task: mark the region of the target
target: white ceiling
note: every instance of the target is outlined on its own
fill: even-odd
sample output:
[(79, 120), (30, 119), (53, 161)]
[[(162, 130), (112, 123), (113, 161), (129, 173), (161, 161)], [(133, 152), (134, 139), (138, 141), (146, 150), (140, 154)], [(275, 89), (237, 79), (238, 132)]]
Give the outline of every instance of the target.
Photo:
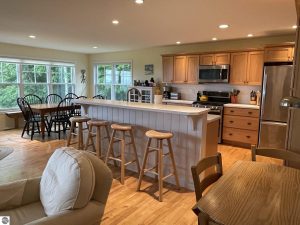
[[(177, 40), (184, 44), (210, 41), (212, 37), (216, 37), (220, 40), (241, 38), (245, 38), (248, 33), (252, 33), (256, 36), (267, 36), (294, 32), (290, 27), (296, 23), (295, 0), (145, 0), (144, 5), (136, 5), (133, 0), (0, 0), (0, 42), (85, 53), (93, 53), (130, 50), (158, 46), (173, 45)], [(219, 30), (218, 25), (224, 23), (230, 24), (230, 28), (226, 30)], [(121, 22), (116, 26), (110, 22), (115, 18)], [(27, 38), (30, 34), (37, 35), (36, 39)], [(100, 46), (93, 50), (92, 46)]]

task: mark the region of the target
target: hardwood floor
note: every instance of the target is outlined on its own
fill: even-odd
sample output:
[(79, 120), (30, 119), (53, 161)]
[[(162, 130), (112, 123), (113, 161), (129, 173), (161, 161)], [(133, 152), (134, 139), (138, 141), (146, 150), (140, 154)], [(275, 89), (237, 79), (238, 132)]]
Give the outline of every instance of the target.
[[(176, 190), (175, 186), (164, 184), (164, 199), (162, 203), (157, 200), (158, 192), (158, 188), (153, 179), (149, 178), (145, 178), (142, 183), (141, 192), (136, 192), (137, 180), (137, 174), (130, 172), (126, 172), (125, 185), (121, 185), (119, 180), (114, 179), (109, 197), (101, 224), (107, 225), (110, 224), (128, 224), (132, 225), (139, 224), (197, 224), (197, 219), (191, 209), (195, 203), (195, 193), (186, 189)], [(46, 138), (43, 142), (37, 135), (32, 142), (29, 137), (20, 138), (21, 130), (10, 130), (8, 131), (0, 131), (0, 146), (11, 146), (15, 148), (14, 152), (2, 160), (0, 160), (0, 183), (32, 177), (40, 176), (47, 162), (53, 151), (59, 147), (64, 146), (66, 142), (64, 139), (60, 140)], [(251, 160), (249, 149), (240, 148), (226, 145), (219, 145), (218, 151), (222, 153), (224, 173), (238, 160)], [(272, 163), (282, 163), (278, 160), (273, 160), (263, 157), (258, 157), (258, 161), (264, 161)], [(119, 168), (112, 168), (115, 177), (119, 176)]]

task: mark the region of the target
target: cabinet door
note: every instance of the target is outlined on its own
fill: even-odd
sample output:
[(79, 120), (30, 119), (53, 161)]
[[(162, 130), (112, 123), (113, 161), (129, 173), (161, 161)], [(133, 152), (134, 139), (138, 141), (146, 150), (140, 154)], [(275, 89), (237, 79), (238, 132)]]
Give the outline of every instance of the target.
[(196, 84), (198, 80), (199, 66), (199, 56), (197, 55), (189, 55), (191, 56), (187, 56), (186, 61), (186, 71), (187, 83), (191, 83)]
[(231, 64), (230, 83), (233, 84), (246, 84), (247, 65), (248, 56), (248, 52), (239, 52), (235, 53), (232, 53), (231, 56)]
[(214, 60), (214, 64), (219, 65), (230, 64), (230, 53), (221, 53), (219, 54), (215, 54)]
[(174, 71), (173, 82), (176, 83), (183, 83), (187, 81), (186, 76), (186, 56), (175, 56), (174, 59)]
[(200, 55), (200, 65), (213, 65), (214, 63), (214, 54), (208, 54), (204, 55)]
[(248, 57), (247, 80), (247, 84), (250, 85), (261, 85), (263, 72), (264, 56), (264, 52), (262, 51), (254, 51), (248, 53)]
[(281, 62), (292, 61), (292, 47), (273, 47), (271, 48), (266, 48), (265, 51), (265, 62)]
[(173, 82), (174, 65), (174, 57), (172, 56), (164, 56), (162, 57), (163, 71), (163, 82), (169, 83)]

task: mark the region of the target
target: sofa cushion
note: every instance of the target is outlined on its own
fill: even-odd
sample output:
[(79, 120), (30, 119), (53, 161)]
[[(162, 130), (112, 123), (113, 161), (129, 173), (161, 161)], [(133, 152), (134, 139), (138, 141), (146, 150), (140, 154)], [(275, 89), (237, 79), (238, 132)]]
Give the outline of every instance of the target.
[(3, 211), (0, 212), (0, 216), (10, 216), (10, 224), (15, 225), (23, 225), (33, 221), (37, 220), (46, 216), (42, 205), (41, 202), (38, 202), (34, 203), (23, 206), (9, 210)]
[(21, 205), (23, 196), (24, 190), (26, 183), (27, 180), (24, 179), (24, 180), (15, 181), (13, 182), (0, 185), (0, 210), (3, 210), (16, 207), (20, 205)]
[(62, 147), (64, 148), (57, 149), (50, 158), (43, 173), (40, 185), (40, 198), (44, 208), (45, 212), (48, 216), (57, 214), (69, 209), (76, 209), (85, 207), (90, 200), (93, 194), (95, 183), (95, 176), (93, 167), (89, 159), (82, 152), (70, 147)]

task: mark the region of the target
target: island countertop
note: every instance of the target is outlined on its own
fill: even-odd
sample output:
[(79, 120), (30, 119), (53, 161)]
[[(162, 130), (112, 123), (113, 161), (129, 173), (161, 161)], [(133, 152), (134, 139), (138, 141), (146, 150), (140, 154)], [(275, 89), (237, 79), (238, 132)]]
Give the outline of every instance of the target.
[(188, 116), (197, 116), (201, 115), (206, 114), (208, 113), (209, 109), (199, 108), (190, 107), (186, 106), (181, 106), (171, 105), (159, 104), (143, 103), (133, 102), (119, 101), (113, 100), (91, 99), (74, 99), (73, 102), (78, 104), (85, 105), (104, 106), (116, 108), (130, 109), (134, 109), (138, 110), (147, 111), (162, 112), (167, 113), (178, 114)]

